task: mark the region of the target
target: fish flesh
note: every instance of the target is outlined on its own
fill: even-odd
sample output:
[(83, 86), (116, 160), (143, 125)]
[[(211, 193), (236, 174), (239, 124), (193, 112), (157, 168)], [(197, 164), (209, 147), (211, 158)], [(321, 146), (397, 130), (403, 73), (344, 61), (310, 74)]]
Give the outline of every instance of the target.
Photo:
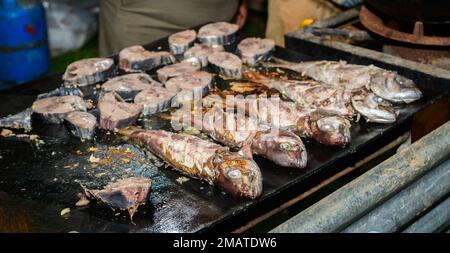
[(95, 84), (104, 81), (109, 78), (115, 76), (117, 72), (116, 67), (113, 60), (109, 58), (90, 58), (76, 61), (68, 65), (65, 72), (62, 77), (63, 80), (66, 85), (70, 84), (80, 86), (85, 86)]
[(24, 129), (26, 132), (31, 131), (32, 127), (31, 120), (32, 111), (31, 107), (30, 107), (16, 114), (7, 116), (2, 118), (0, 118), (0, 127), (5, 128), (20, 129)]
[(174, 101), (175, 102), (181, 104), (186, 102), (195, 100), (199, 99), (213, 88), (213, 75), (207, 72), (203, 71), (197, 71), (189, 73), (185, 73), (168, 80), (165, 84), (166, 88), (172, 91), (176, 91), (178, 93)]
[(201, 112), (196, 111), (190, 112), (182, 108), (172, 113), (172, 127), (174, 124), (180, 124), (185, 127), (193, 127), (207, 135), (219, 143), (229, 147), (234, 150), (238, 150), (250, 158), (254, 154), (264, 157), (283, 167), (304, 168), (307, 162), (307, 155), (305, 147), (300, 137), (287, 130), (273, 129), (267, 126), (259, 125), (255, 119), (245, 116), (245, 114), (239, 115), (233, 112), (225, 111), (221, 108), (215, 106), (211, 108), (202, 108)]
[(270, 65), (273, 67), (277, 67), (289, 69), (300, 73), (304, 75), (333, 86), (342, 87), (348, 90), (353, 90), (365, 87), (370, 90), (376, 95), (388, 101), (395, 103), (410, 103), (419, 99), (422, 97), (422, 93), (417, 87), (412, 80), (402, 76), (396, 72), (387, 70), (371, 65), (367, 66), (363, 65), (349, 64), (344, 61), (310, 61), (312, 62), (289, 63)]
[(117, 93), (113, 92), (104, 92), (100, 94), (98, 104), (98, 108), (100, 116), (100, 120), (99, 127), (106, 130), (112, 130), (112, 131), (129, 126), (134, 124), (141, 113), (143, 109), (143, 106), (139, 104), (128, 103), (123, 100)]
[(197, 34), (195, 30), (186, 30), (184, 31), (178, 32), (169, 36), (168, 41), (171, 54), (178, 55), (185, 53), (189, 48), (193, 46), (194, 42), (196, 39)]
[(36, 100), (32, 106), (32, 114), (33, 118), (47, 124), (58, 124), (63, 123), (64, 119), (68, 113), (76, 111), (86, 111), (86, 105), (83, 99), (77, 96), (70, 95), (68, 96), (64, 96), (50, 97)]
[(275, 96), (270, 97), (264, 96), (257, 96), (251, 95), (246, 97), (240, 96), (228, 96), (224, 99), (214, 95), (209, 95), (202, 100), (205, 106), (213, 106), (218, 103), (222, 103), (226, 108), (231, 107), (245, 112), (250, 117), (257, 119), (260, 124), (268, 125), (277, 129), (282, 129), (291, 131), (297, 134), (301, 137), (307, 138), (311, 138), (324, 145), (337, 146), (345, 146), (351, 141), (350, 128), (351, 126), (350, 121), (342, 117), (327, 114), (318, 110), (301, 108), (293, 102), (285, 101)]
[(174, 56), (168, 52), (164, 51), (146, 51), (143, 47), (139, 45), (135, 45), (121, 50), (119, 54), (119, 68), (127, 72), (133, 72), (148, 71), (161, 66), (171, 64), (175, 62), (176, 60)]
[(231, 53), (227, 52), (216, 52), (208, 56), (208, 61), (209, 63), (212, 67), (215, 72), (231, 78), (235, 78), (237, 79), (241, 78), (242, 74), (242, 63), (241, 59), (237, 56)]
[(275, 43), (272, 39), (250, 38), (246, 38), (239, 43), (237, 47), (237, 53), (241, 58), (243, 63), (253, 66), (257, 64), (258, 62), (263, 61), (267, 61), (272, 55), (272, 53), (275, 49)]
[(197, 71), (201, 69), (201, 65), (199, 63), (195, 62), (188, 61), (184, 61), (182, 62), (166, 66), (157, 70), (158, 79), (163, 83), (164, 83), (169, 79), (180, 75), (186, 73)]
[(194, 62), (199, 63), (201, 66), (203, 68), (208, 66), (208, 56), (215, 52), (220, 52), (224, 51), (224, 47), (220, 45), (211, 45), (199, 44), (195, 44), (192, 48), (188, 49), (184, 54), (184, 57), (185, 61)]
[(262, 191), (262, 176), (259, 167), (252, 159), (243, 156), (235, 152), (231, 152), (228, 148), (208, 141), (203, 140), (198, 137), (186, 134), (174, 133), (162, 130), (144, 130), (134, 127), (119, 130), (119, 134), (126, 136), (143, 143), (148, 150), (172, 166), (174, 170), (179, 172), (186, 176), (204, 181), (210, 184), (218, 187), (225, 192), (235, 197), (255, 199), (261, 195)]
[(151, 179), (142, 177), (131, 177), (129, 178), (121, 179), (113, 183), (109, 183), (105, 188), (100, 190), (90, 189), (82, 186), (84, 194), (76, 204), (76, 206), (83, 206), (89, 204), (90, 200), (95, 199), (101, 204), (103, 204), (113, 209), (117, 209), (123, 211), (128, 211), (131, 221), (134, 215), (137, 211), (139, 206), (144, 205), (148, 201), (152, 183)]
[(215, 23), (211, 23), (203, 26), (199, 29), (197, 37), (201, 43), (210, 45), (214, 44), (221, 45), (229, 45), (235, 42), (237, 38), (237, 34), (239, 27), (235, 24), (224, 22), (217, 22)]
[[(269, 88), (275, 89), (288, 98), (296, 103), (302, 108), (317, 109), (327, 113), (327, 114), (340, 116), (352, 119), (357, 112), (361, 115), (369, 122), (386, 123), (396, 122), (397, 114), (392, 104), (380, 98), (374, 98), (375, 95), (363, 87), (356, 89), (349, 90), (339, 86), (331, 86), (319, 81), (309, 80), (272, 79), (260, 74), (255, 71), (245, 71), (245, 77), (249, 80), (262, 84)], [(366, 98), (369, 94), (371, 98)]]
[(133, 100), (136, 95), (141, 91), (155, 86), (162, 86), (162, 84), (154, 80), (148, 75), (144, 73), (134, 73), (132, 74), (128, 74), (120, 76), (114, 78), (109, 80), (102, 85), (102, 91), (109, 92), (113, 91), (117, 93), (121, 97), (125, 100)]
[(68, 113), (65, 118), (65, 122), (69, 129), (72, 134), (77, 137), (81, 139), (85, 139), (89, 140), (93, 139), (96, 130), (97, 124), (97, 118), (93, 115), (91, 113), (78, 111), (73, 111), (75, 112)]
[(139, 104), (143, 106), (142, 115), (150, 115), (158, 112), (162, 112), (167, 110), (172, 106), (172, 101), (175, 97), (177, 95), (177, 91), (172, 90), (162, 87), (152, 87), (142, 91), (135, 96), (134, 100), (135, 104)]

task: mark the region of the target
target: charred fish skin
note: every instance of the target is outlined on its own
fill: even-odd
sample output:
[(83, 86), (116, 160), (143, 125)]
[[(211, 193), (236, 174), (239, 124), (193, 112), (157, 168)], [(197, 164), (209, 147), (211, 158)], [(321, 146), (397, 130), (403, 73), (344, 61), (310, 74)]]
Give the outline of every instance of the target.
[(398, 114), (395, 110), (392, 104), (377, 96), (373, 93), (369, 93), (366, 91), (360, 91), (364, 94), (355, 94), (352, 98), (352, 105), (355, 110), (365, 118), (367, 122), (381, 123), (384, 124), (394, 123), (397, 119)]
[(275, 43), (272, 39), (250, 38), (246, 38), (239, 43), (237, 47), (237, 53), (241, 58), (244, 63), (253, 66), (261, 61), (265, 61), (269, 59), (272, 55), (272, 53), (275, 49)]
[(349, 90), (356, 90), (365, 87), (373, 92), (378, 96), (393, 103), (410, 103), (421, 98), (422, 94), (412, 80), (404, 77), (395, 72), (387, 70), (371, 65), (368, 66), (364, 65), (349, 64), (343, 61), (311, 61), (313, 62), (290, 63), (271, 65), (271, 66), (289, 69), (303, 74), (304, 75), (336, 87), (342, 87)]
[(65, 85), (69, 85), (86, 86), (95, 84), (104, 81), (109, 78), (115, 76), (117, 73), (117, 69), (115, 65), (113, 60), (109, 58), (90, 58), (77, 61), (69, 64), (62, 78), (65, 84)]
[(173, 64), (176, 61), (175, 57), (168, 52), (162, 51), (146, 51), (143, 47), (139, 45), (128, 47), (121, 50), (119, 54), (119, 68), (127, 72), (133, 72), (148, 71), (163, 65)]
[(196, 39), (197, 34), (195, 30), (186, 30), (171, 35), (168, 39), (170, 51), (173, 55), (180, 55), (186, 52), (189, 48), (193, 46), (194, 42)]
[(231, 78), (240, 79), (242, 76), (242, 63), (241, 59), (237, 56), (231, 53), (227, 52), (217, 52), (208, 56), (208, 60), (209, 64), (215, 72)]
[(262, 176), (258, 165), (251, 159), (242, 156), (236, 153), (231, 152), (226, 148), (217, 144), (206, 141), (191, 135), (174, 133), (161, 130), (144, 130), (133, 128), (119, 130), (119, 133), (125, 135), (142, 142), (147, 149), (171, 165), (177, 171), (187, 176), (208, 182), (209, 184), (217, 186), (225, 192), (235, 197), (254, 199), (260, 196), (262, 192)]
[(224, 111), (216, 106), (212, 108), (202, 108), (205, 110), (201, 122), (196, 122), (191, 116), (191, 122), (194, 127), (206, 134), (216, 141), (233, 149), (240, 150), (249, 157), (254, 154), (267, 158), (276, 164), (284, 167), (297, 168), (305, 168), (307, 161), (307, 156), (305, 147), (300, 137), (289, 131), (280, 129), (272, 129), (271, 127), (259, 125), (255, 119), (244, 115), (238, 116), (237, 113)]
[(185, 61), (198, 63), (203, 68), (207, 67), (208, 65), (208, 56), (215, 52), (222, 52), (224, 51), (224, 47), (220, 45), (211, 45), (199, 44), (195, 44), (194, 46), (186, 51), (183, 56)]
[(198, 40), (204, 44), (211, 45), (228, 45), (232, 44), (236, 41), (237, 37), (237, 33), (239, 28), (237, 25), (225, 22), (218, 22), (214, 23), (210, 23), (200, 28), (197, 36)]
[(264, 157), (272, 161), (276, 164), (283, 167), (303, 169), (307, 166), (307, 151), (300, 137), (290, 131), (279, 129), (275, 131), (272, 129), (263, 130), (257, 131), (251, 144), (251, 148), (254, 154)]
[(397, 117), (393, 105), (370, 92), (365, 88), (354, 88), (351, 90), (343, 88), (343, 86), (329, 85), (319, 81), (307, 80), (303, 81), (291, 80), (277, 80), (266, 77), (254, 71), (245, 71), (246, 78), (254, 82), (261, 83), (270, 88), (275, 89), (288, 98), (297, 103), (300, 107), (305, 108), (317, 109), (330, 115), (338, 115), (352, 120), (357, 112), (364, 117), (368, 122), (387, 123), (395, 122)]
[(129, 74), (119, 76), (111, 79), (104, 83), (101, 88), (103, 92), (110, 92), (114, 91), (115, 92), (126, 101), (133, 100), (136, 95), (143, 90), (148, 89), (154, 87), (158, 87), (162, 86), (162, 84), (154, 80), (148, 75), (144, 73), (135, 73)]
[[(227, 98), (227, 102), (235, 107), (239, 110), (245, 111), (249, 117), (256, 118), (260, 124), (268, 125), (277, 129), (289, 130), (305, 138), (312, 138), (322, 144), (332, 146), (343, 146), (348, 144), (351, 140), (350, 131), (351, 124), (347, 119), (337, 116), (331, 116), (318, 110), (301, 108), (293, 102), (284, 101), (279, 99), (273, 99), (266, 97), (255, 97), (239, 98), (235, 97), (233, 98)], [(216, 99), (212, 96), (208, 96), (203, 100), (206, 105), (214, 105), (220, 98)], [(319, 125), (318, 120), (321, 120)]]

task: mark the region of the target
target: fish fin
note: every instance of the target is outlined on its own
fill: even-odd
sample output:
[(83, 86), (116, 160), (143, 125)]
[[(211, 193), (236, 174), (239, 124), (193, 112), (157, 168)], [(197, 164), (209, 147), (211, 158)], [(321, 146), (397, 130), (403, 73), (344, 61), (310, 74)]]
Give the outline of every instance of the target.
[(241, 155), (248, 158), (253, 159), (253, 156), (251, 147), (250, 143), (245, 143), (242, 147), (242, 148), (237, 152)]
[(139, 127), (135, 126), (132, 126), (124, 128), (118, 130), (118, 133), (121, 135), (126, 136), (130, 136), (137, 131), (141, 131), (143, 130)]

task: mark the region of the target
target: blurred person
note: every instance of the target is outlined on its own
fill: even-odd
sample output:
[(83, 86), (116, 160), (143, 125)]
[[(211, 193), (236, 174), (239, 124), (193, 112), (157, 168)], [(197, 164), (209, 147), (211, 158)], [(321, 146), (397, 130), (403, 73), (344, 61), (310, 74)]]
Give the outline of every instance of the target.
[(273, 39), (277, 45), (284, 46), (284, 35), (289, 32), (297, 30), (301, 28), (301, 24), (306, 20), (320, 20), (329, 18), (335, 16), (345, 9), (353, 7), (361, 2), (361, 0), (268, 0), (268, 18), (266, 32), (266, 37)]
[(233, 22), (242, 28), (247, 18), (247, 7), (246, 0), (146, 0), (100, 0), (100, 7), (99, 50), (101, 56), (107, 56), (118, 52), (123, 48), (134, 45), (142, 45), (167, 36), (176, 32), (184, 30), (210, 22), (224, 21)]

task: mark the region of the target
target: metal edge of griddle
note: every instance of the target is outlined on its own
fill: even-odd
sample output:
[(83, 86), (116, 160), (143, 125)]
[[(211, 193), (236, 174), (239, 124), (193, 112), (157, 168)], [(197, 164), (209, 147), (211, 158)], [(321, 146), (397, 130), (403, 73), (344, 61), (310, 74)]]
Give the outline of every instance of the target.
[(361, 64), (367, 65), (372, 64), (379, 67), (396, 71), (400, 74), (414, 80), (433, 80), (433, 82), (427, 82), (426, 86), (420, 83), (417, 83), (420, 87), (436, 91), (443, 92), (448, 96), (450, 92), (450, 70), (448, 70), (426, 64), (420, 63), (372, 50), (322, 38), (302, 31), (298, 30), (285, 35), (285, 40), (286, 48), (309, 55), (313, 54), (319, 58), (333, 58), (330, 60), (344, 60), (350, 63)]

